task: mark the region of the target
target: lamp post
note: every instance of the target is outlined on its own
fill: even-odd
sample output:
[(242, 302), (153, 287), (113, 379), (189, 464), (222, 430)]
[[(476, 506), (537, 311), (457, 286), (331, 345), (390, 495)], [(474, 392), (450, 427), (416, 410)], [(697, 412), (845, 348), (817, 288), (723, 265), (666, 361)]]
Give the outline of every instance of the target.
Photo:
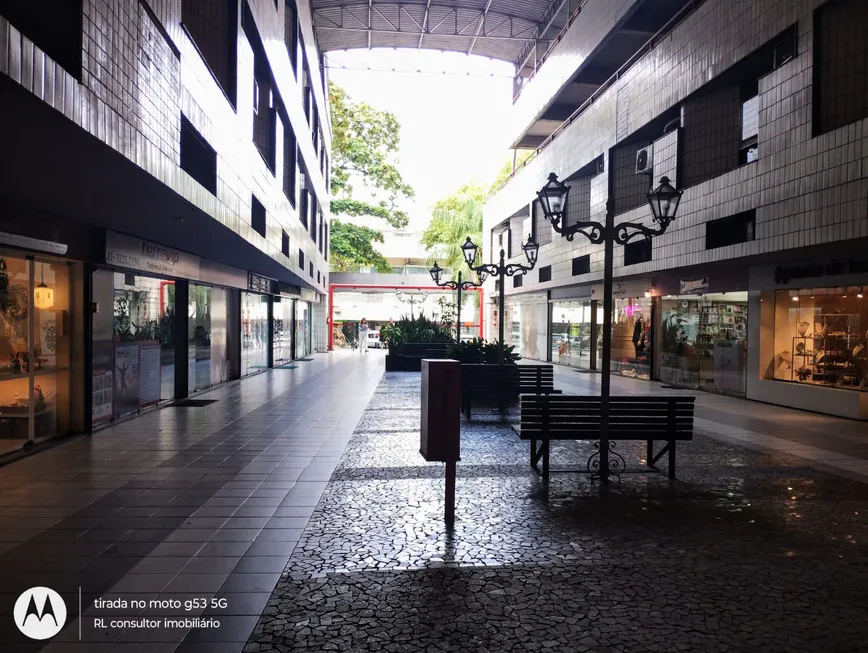
[(441, 282), (443, 271), (435, 260), (434, 266), (429, 271), (432, 278), (435, 284), (440, 287), (453, 289), (457, 291), (457, 297), (456, 320), (457, 325), (456, 342), (460, 342), (461, 315), (462, 299), (462, 291), (480, 287), (485, 281), (487, 275), (484, 271), (478, 274), (479, 279), (478, 283), (463, 280), (461, 271), (458, 272), (457, 280)]
[(537, 260), (539, 246), (531, 235), (522, 247), (529, 265), (513, 264), (506, 264), (504, 250), (500, 249), (499, 264), (482, 264), (478, 266), (473, 265), (477, 256), (478, 248), (468, 236), (462, 247), (464, 257), (470, 269), (480, 275), (490, 276), (499, 278), (499, 309), (500, 313), (499, 332), (498, 365), (502, 365), (504, 361), (504, 326), (505, 280), (507, 276), (512, 277), (517, 274), (525, 274), (534, 268)]
[(405, 299), (403, 293), (397, 293), (396, 297), (401, 303), (410, 304), (411, 320), (415, 320), (414, 311), (414, 306), (418, 304), (420, 305), (424, 303), (425, 299), (416, 299), (413, 295), (408, 295)]
[(659, 186), (647, 194), (655, 227), (649, 227), (639, 223), (627, 222), (614, 224), (614, 206), (611, 190), (606, 205), (605, 223), (590, 221), (581, 221), (571, 225), (564, 224), (570, 187), (559, 181), (555, 173), (550, 173), (548, 182), (537, 194), (546, 218), (550, 221), (554, 230), (571, 242), (577, 233), (585, 236), (591, 243), (604, 245), (604, 278), (603, 297), (604, 307), (602, 367), (601, 374), (601, 425), (599, 445), (599, 476), (602, 483), (607, 483), (610, 470), (609, 463), (610, 442), (608, 437), (610, 421), (612, 322), (613, 304), (613, 271), (614, 243), (625, 245), (636, 237), (650, 238), (663, 234), (675, 218), (683, 192), (674, 188), (667, 176), (662, 177)]

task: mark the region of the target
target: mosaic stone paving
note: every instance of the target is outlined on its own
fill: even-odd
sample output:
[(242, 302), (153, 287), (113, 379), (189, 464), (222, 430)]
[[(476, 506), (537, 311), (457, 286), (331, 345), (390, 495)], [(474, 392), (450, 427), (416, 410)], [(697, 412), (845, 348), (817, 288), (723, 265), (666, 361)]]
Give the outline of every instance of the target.
[[(678, 481), (672, 485), (663, 474), (625, 473), (606, 496), (580, 472), (592, 448), (588, 443), (563, 443), (552, 448), (553, 477), (546, 486), (528, 467), (529, 448), (502, 419), (478, 410), (479, 421), (462, 424), (462, 460), (458, 467), (457, 522), (451, 532), (442, 523), (443, 465), (424, 463), (419, 453), (419, 374), (386, 373), (244, 651), (607, 651), (864, 651), (868, 630), (868, 562), (865, 555), (868, 486), (698, 435), (679, 449)], [(629, 466), (640, 470), (645, 445), (639, 443), (622, 449)]]

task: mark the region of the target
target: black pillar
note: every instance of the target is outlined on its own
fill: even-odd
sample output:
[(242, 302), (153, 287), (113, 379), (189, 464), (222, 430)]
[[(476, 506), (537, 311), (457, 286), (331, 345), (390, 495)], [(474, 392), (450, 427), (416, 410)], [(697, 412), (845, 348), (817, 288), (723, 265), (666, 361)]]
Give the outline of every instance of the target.
[(188, 359), (189, 345), (189, 282), (185, 280), (176, 280), (175, 285), (175, 306), (174, 335), (175, 349), (174, 353), (175, 371), (175, 399), (182, 399), (188, 397), (188, 375), (189, 363)]
[(267, 313), (267, 336), (268, 340), (267, 357), (267, 366), (271, 369), (274, 365), (274, 357), (273, 353), (274, 345), (274, 302), (272, 296), (268, 296), (267, 299), (268, 304)]

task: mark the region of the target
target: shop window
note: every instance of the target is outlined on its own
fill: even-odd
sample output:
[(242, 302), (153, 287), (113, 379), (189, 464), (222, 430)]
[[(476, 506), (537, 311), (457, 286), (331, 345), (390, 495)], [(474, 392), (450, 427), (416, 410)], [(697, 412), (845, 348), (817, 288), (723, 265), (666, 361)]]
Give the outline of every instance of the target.
[(539, 245), (543, 245), (551, 243), (553, 238), (553, 227), (550, 221), (546, 218), (541, 206), (539, 200), (534, 200), (532, 204), (532, 221), (533, 235), (534, 239)]
[(251, 225), (254, 230), (264, 238), (266, 235), (266, 211), (264, 206), (255, 197), (252, 197), (251, 218)]
[(297, 73), (299, 34), (298, 12), (296, 4), (294, 0), (286, 0), (285, 7), (284, 36), (285, 43), (294, 74)]
[(823, 133), (868, 117), (868, 4), (863, 0), (832, 0), (815, 11), (814, 84), (814, 125), (816, 133)]
[(190, 37), (214, 78), (232, 105), (236, 106), (238, 15), (238, 0), (182, 0), (182, 25)]
[(576, 276), (590, 273), (590, 255), (585, 255), (583, 256), (572, 258), (572, 275)]
[(243, 377), (268, 368), (268, 354), (271, 343), (268, 325), (268, 308), (270, 296), (253, 293), (241, 292), (241, 372)]
[(519, 288), (523, 286), (523, 281), (524, 275), (519, 274), (513, 277), (513, 287), (515, 288)]
[[(593, 369), (600, 356), (602, 330), (597, 328), (594, 322), (594, 306), (590, 300), (576, 301), (557, 302), (552, 304), (550, 337), (551, 360), (560, 364), (585, 369)], [(593, 336), (596, 332), (597, 339), (596, 350), (594, 352)]]
[(642, 240), (631, 242), (624, 245), (624, 265), (627, 266), (647, 262), (652, 260), (652, 243), (651, 239), (642, 239)]
[(57, 0), (0, 0), (0, 14), (12, 25), (73, 77), (80, 81), (82, 70), (82, 0), (65, 0), (61, 2)]
[(216, 195), (217, 177), (216, 169), (217, 161), (216, 152), (193, 126), (187, 118), (182, 115), (181, 120), (180, 159), (180, 167), (212, 194)]
[(231, 379), (229, 345), (229, 306), (228, 291), (220, 288), (190, 283), (188, 301), (188, 392), (199, 392)]
[(539, 283), (550, 282), (552, 277), (551, 266), (544, 266), (539, 269)]
[(299, 249), (298, 254), (298, 264), (302, 271), (304, 270), (305, 262), (305, 257), (303, 249)]
[(659, 334), (654, 337), (658, 343), (657, 358), (660, 381), (682, 387), (740, 396), (744, 396), (746, 389), (746, 359), (748, 307), (746, 291), (697, 295), (663, 296), (659, 304)]
[(643, 172), (637, 174), (637, 155), (639, 151), (649, 146), (651, 142), (645, 141), (618, 146), (612, 150), (612, 177), (613, 189), (612, 196), (614, 200), (616, 213), (622, 213), (643, 206), (647, 205), (647, 194), (651, 189), (651, 176)]
[(849, 286), (775, 291), (774, 356), (767, 368), (765, 378), (853, 390), (868, 391), (868, 300), (864, 299), (864, 291), (868, 288)]
[(286, 231), (282, 231), (281, 249), (283, 256), (289, 257), (290, 247), (290, 243), (289, 236)]
[(755, 240), (755, 211), (752, 210), (722, 219), (706, 222), (706, 249), (713, 249), (751, 241)]

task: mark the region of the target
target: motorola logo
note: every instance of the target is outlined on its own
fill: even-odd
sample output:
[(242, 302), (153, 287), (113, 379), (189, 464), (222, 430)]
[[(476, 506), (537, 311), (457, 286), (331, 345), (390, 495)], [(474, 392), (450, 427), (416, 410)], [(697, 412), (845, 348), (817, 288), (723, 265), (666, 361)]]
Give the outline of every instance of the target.
[(43, 640), (53, 637), (58, 634), (65, 624), (67, 616), (67, 610), (66, 605), (61, 596), (54, 590), (46, 587), (33, 587), (22, 593), (18, 598), (15, 604), (13, 614), (15, 622), (19, 630), (30, 639)]

